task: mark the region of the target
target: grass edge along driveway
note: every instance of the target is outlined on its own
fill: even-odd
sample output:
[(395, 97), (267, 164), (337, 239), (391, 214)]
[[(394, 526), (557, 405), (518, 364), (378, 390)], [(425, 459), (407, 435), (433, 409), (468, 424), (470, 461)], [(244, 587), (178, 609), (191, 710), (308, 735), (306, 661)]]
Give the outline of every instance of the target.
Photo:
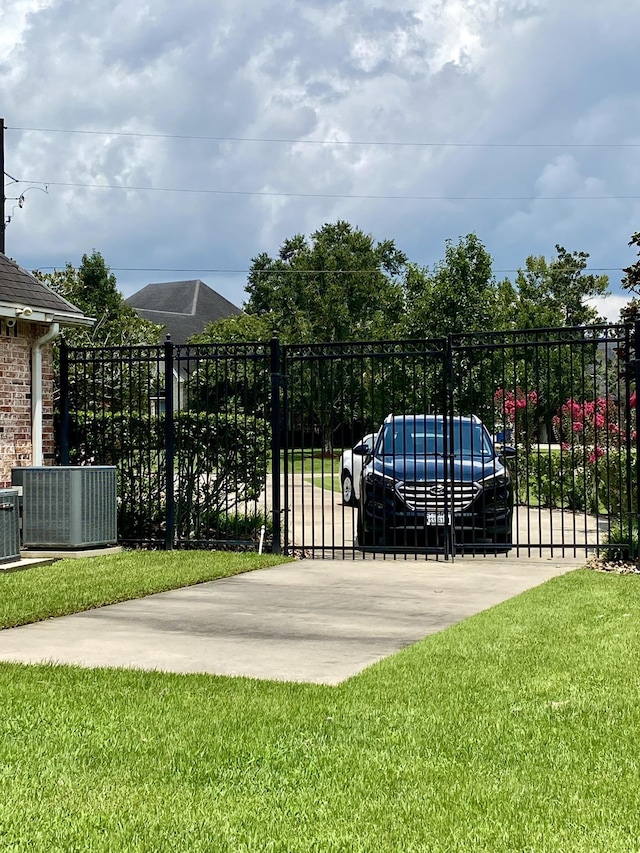
[(335, 688), (243, 679), (50, 666), (0, 665), (0, 786), (0, 848), (13, 851), (358, 851), (563, 851), (636, 851), (640, 840), (640, 769), (637, 733), (640, 729), (639, 578), (580, 570), (553, 580), (416, 644)]
[(290, 558), (268, 554), (202, 551), (126, 551), (118, 554), (62, 560), (50, 564), (36, 565), (24, 570), (0, 572), (0, 629), (39, 621), (56, 616), (67, 615), (115, 603), (234, 575), (290, 561)]

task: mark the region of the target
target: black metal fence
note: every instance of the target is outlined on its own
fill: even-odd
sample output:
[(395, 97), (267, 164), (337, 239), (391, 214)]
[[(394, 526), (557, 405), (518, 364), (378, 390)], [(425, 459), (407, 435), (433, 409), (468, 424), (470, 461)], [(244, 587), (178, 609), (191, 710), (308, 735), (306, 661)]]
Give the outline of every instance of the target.
[[(632, 553), (638, 530), (638, 457), (635, 342), (640, 331), (624, 325), (455, 335), (446, 339), (281, 346), (276, 339), (267, 344), (229, 344), (88, 349), (62, 348), (60, 385), (60, 452), (62, 464), (115, 464), (119, 472), (119, 531), (124, 543), (162, 547), (260, 548), (304, 555), (351, 556), (510, 551), (519, 554), (587, 553), (616, 542), (621, 553)], [(435, 415), (420, 426), (423, 432), (442, 422), (444, 434), (443, 472), (426, 474), (415, 458), (399, 472), (395, 449), (391, 462), (356, 449), (363, 437), (375, 435), (389, 415)], [(499, 452), (481, 465), (456, 463), (456, 435), (471, 416), (482, 422)], [(394, 506), (394, 535), (376, 529), (383, 505)], [(461, 489), (477, 518), (473, 525), (456, 489)]]
[[(265, 489), (272, 465), (271, 351), (269, 345), (177, 346), (168, 341), (162, 347), (62, 348), (60, 451), (62, 464), (116, 464), (119, 476), (119, 538), (126, 544), (165, 547), (251, 547), (271, 529), (271, 504)], [(269, 541), (277, 548), (277, 535), (269, 534)]]

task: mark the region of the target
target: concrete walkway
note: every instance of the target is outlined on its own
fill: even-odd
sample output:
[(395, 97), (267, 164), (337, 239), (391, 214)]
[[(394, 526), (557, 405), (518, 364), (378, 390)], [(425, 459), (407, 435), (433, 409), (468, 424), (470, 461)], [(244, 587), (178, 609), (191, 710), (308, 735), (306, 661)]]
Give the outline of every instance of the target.
[(30, 663), (49, 661), (92, 667), (119, 667), (149, 669), (180, 673), (205, 673), (334, 685), (408, 645), (584, 563), (576, 558), (511, 559), (489, 557), (458, 559), (453, 563), (433, 560), (305, 560), (17, 628), (0, 631), (0, 660)]

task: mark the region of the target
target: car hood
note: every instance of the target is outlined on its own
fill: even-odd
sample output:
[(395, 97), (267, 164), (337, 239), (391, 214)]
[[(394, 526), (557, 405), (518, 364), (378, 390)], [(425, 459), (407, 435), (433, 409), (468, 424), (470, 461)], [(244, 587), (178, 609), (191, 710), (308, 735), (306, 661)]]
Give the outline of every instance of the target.
[[(442, 457), (421, 457), (383, 456), (372, 459), (366, 467), (365, 473), (373, 470), (399, 481), (417, 482), (424, 481), (438, 481), (447, 479), (445, 468), (446, 460)], [(449, 478), (453, 474), (452, 481), (461, 482), (471, 482), (478, 481), (493, 475), (502, 473), (506, 470), (496, 457), (482, 459), (456, 458), (447, 466)]]

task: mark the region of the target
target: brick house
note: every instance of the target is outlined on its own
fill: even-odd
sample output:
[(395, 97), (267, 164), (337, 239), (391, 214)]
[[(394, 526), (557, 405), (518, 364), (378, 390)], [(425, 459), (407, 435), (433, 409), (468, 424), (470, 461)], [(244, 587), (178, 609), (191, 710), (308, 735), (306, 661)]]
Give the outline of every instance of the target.
[(0, 252), (0, 489), (11, 485), (11, 468), (19, 466), (50, 464), (54, 457), (53, 408), (53, 373), (52, 343), (64, 326), (90, 326), (94, 320), (85, 316), (82, 311), (57, 294)]

